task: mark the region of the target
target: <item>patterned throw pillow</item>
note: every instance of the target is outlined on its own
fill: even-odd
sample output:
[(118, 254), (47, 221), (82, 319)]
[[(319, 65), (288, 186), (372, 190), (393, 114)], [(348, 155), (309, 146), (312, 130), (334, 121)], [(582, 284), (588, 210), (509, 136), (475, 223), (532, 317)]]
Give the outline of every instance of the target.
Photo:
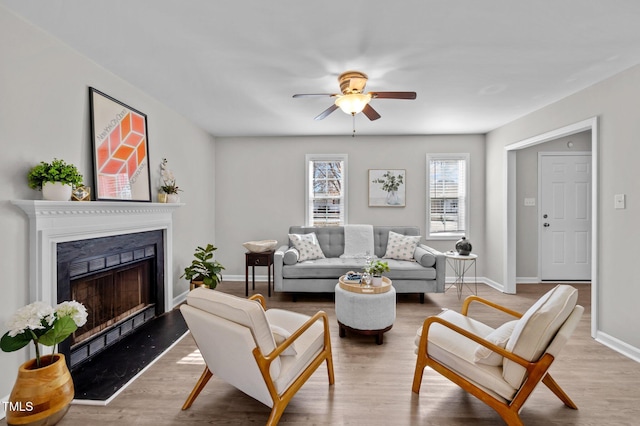
[(313, 232), (306, 234), (289, 234), (289, 238), (294, 246), (299, 251), (299, 257), (298, 262), (302, 262), (306, 260), (321, 259), (325, 257), (320, 246), (315, 233)]
[(420, 240), (421, 236), (407, 236), (390, 231), (389, 232), (388, 241), (385, 255), (382, 257), (384, 258), (400, 260), (414, 260), (414, 252)]

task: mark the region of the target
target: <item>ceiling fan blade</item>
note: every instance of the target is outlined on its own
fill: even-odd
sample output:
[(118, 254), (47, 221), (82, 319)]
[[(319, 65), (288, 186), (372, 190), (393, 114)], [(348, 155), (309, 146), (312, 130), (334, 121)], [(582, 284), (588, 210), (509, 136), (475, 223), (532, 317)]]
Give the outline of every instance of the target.
[(293, 98), (312, 97), (334, 97), (338, 95), (336, 94), (295, 94), (294, 93)]
[(380, 118), (381, 118), (380, 114), (368, 104), (367, 103), (362, 111), (367, 118), (372, 121), (376, 120)]
[(416, 99), (417, 95), (416, 92), (370, 92), (372, 98), (385, 99), (406, 99), (411, 100)]
[(320, 114), (313, 119), (317, 120), (321, 120), (328, 116), (330, 114), (337, 109), (338, 109), (338, 106), (334, 104), (332, 105)]

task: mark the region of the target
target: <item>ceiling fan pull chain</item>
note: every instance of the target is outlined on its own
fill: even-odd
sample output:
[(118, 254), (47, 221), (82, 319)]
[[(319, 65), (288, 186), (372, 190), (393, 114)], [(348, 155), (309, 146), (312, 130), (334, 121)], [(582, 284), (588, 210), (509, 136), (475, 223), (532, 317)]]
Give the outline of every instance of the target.
[(353, 129), (352, 137), (355, 137), (356, 130), (355, 129), (355, 113), (352, 113), (352, 117)]

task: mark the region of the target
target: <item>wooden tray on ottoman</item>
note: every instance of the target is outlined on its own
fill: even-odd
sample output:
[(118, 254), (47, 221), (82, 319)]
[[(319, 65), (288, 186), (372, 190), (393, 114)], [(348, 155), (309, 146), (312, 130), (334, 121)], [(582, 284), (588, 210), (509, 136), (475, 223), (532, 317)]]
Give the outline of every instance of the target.
[(388, 278), (384, 276), (382, 278), (382, 285), (378, 287), (371, 286), (367, 287), (364, 285), (359, 283), (345, 282), (345, 274), (339, 278), (339, 286), (344, 290), (356, 293), (367, 294), (374, 294), (385, 293), (390, 290), (392, 285), (392, 281)]

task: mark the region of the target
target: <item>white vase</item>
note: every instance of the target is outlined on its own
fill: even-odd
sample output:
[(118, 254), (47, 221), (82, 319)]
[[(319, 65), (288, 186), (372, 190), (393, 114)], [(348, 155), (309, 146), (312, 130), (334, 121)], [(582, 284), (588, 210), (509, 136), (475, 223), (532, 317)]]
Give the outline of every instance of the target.
[(373, 276), (372, 279), (372, 286), (377, 287), (378, 287), (382, 286), (382, 276)]
[(71, 197), (72, 189), (72, 184), (64, 184), (60, 182), (45, 182), (42, 187), (43, 199), (47, 200), (56, 201), (69, 201)]
[(169, 203), (178, 203), (180, 202), (180, 198), (178, 194), (167, 194), (167, 197), (166, 202)]

